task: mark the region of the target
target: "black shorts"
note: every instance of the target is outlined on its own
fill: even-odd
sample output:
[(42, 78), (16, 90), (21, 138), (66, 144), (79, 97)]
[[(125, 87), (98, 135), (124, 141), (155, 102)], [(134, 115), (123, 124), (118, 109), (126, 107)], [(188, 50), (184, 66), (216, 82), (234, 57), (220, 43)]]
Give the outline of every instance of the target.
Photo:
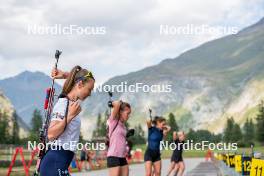
[(86, 160), (85, 156), (81, 156), (81, 161), (85, 161)]
[(108, 168), (122, 166), (128, 165), (126, 158), (124, 158), (109, 156), (111, 157), (107, 157), (107, 166)]
[(161, 159), (161, 155), (159, 150), (156, 151), (156, 150), (147, 149), (144, 156), (144, 161), (147, 162), (145, 161), (150, 161), (154, 162), (162, 160)]
[(175, 162), (176, 163), (184, 161), (183, 160), (182, 154), (173, 153), (172, 157), (171, 158), (171, 162)]

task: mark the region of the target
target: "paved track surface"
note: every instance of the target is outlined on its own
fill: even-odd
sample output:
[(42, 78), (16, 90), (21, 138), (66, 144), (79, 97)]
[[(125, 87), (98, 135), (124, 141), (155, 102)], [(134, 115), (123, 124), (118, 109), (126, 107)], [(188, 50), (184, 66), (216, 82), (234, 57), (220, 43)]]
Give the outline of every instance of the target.
[[(184, 160), (186, 166), (186, 170), (185, 173), (187, 173), (196, 168), (200, 163), (204, 162), (204, 158), (188, 158)], [(130, 176), (143, 176), (145, 175), (145, 171), (144, 164), (134, 164), (129, 166), (130, 170)], [(95, 171), (81, 172), (72, 174), (72, 176), (108, 176), (108, 172), (107, 169), (102, 169), (104, 170)], [(170, 164), (170, 160), (166, 159), (167, 160), (162, 160), (162, 176), (166, 176), (166, 174)], [(188, 175), (190, 174), (185, 174), (186, 176), (190, 176)], [(208, 176), (205, 174), (201, 176)], [(209, 165), (211, 168), (213, 167), (209, 164)], [(190, 175), (191, 176), (197, 176), (195, 175)], [(213, 175), (207, 175), (210, 176), (215, 176)], [(200, 176), (200, 175), (196, 175), (198, 176)], [(191, 174), (193, 173), (189, 173)]]
[(196, 166), (195, 169), (194, 169), (186, 174), (188, 176), (221, 176), (219, 168), (216, 167), (213, 163), (209, 162), (202, 162)]

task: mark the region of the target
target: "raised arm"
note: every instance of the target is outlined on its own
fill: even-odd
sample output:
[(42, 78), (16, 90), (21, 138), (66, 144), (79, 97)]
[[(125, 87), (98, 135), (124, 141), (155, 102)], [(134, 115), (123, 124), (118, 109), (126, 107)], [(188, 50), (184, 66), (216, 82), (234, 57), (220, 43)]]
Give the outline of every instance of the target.
[(171, 129), (171, 127), (167, 125), (163, 128), (163, 135), (166, 137), (168, 133)]
[(148, 129), (152, 127), (152, 121), (151, 120), (147, 120), (146, 122)]
[(54, 68), (51, 73), (51, 77), (54, 79), (67, 79), (70, 73), (69, 72), (65, 72), (61, 70), (57, 69)]
[(119, 114), (118, 114), (120, 110), (120, 108), (122, 101), (113, 101), (112, 103), (113, 109), (112, 107), (111, 117), (113, 118), (117, 118)]
[(177, 132), (175, 130), (173, 133), (173, 139), (174, 141), (177, 140), (178, 136), (177, 137)]

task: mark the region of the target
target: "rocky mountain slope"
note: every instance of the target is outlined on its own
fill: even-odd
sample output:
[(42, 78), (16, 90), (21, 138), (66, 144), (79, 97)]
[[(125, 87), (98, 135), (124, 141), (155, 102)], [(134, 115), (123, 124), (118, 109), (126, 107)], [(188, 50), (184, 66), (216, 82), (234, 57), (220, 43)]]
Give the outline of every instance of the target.
[[(237, 34), (228, 36), (205, 43), (198, 47), (183, 53), (178, 57), (171, 59), (166, 59), (156, 65), (134, 72), (112, 78), (105, 83), (105, 85), (118, 85), (122, 82), (127, 82), (128, 86), (138, 83), (143, 83), (148, 85), (159, 84), (168, 84), (172, 85), (172, 92), (168, 93), (146, 93), (142, 91), (137, 93), (131, 93), (127, 92), (114, 94), (116, 99), (122, 99), (131, 103), (133, 108), (133, 112), (129, 121), (133, 125), (144, 122), (147, 116), (147, 109), (150, 107), (154, 109), (154, 113), (165, 116), (170, 112), (175, 113), (179, 124), (184, 129), (192, 128), (197, 129), (208, 129), (214, 132), (222, 132), (226, 117), (234, 116), (235, 120), (241, 124), (245, 121), (246, 117), (254, 118), (257, 111), (256, 107), (260, 100), (264, 98), (264, 91), (263, 80), (264, 72), (263, 68), (264, 64), (264, 18), (257, 23), (244, 29)], [(92, 128), (94, 128), (97, 114), (106, 110), (106, 103), (108, 98), (106, 93), (97, 92), (88, 100), (85, 107), (86, 111), (83, 115), (85, 123), (83, 129), (84, 136), (90, 136)]]
[[(12, 130), (14, 122), (14, 115), (15, 111), (14, 107), (9, 100), (3, 93), (4, 92), (0, 91), (0, 112), (2, 113), (6, 113), (6, 114), (8, 118), (10, 128), (10, 135), (12, 132)], [(28, 127), (23, 121), (20, 117), (17, 117), (17, 121), (19, 126), (19, 135), (22, 139), (23, 138), (27, 136), (28, 136), (28, 132), (29, 128)]]

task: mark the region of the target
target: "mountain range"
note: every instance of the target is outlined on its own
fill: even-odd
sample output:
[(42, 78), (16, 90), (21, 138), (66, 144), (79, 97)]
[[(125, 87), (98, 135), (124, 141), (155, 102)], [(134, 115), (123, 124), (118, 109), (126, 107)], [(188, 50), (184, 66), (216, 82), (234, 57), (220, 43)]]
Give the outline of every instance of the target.
[[(130, 122), (132, 126), (145, 121), (148, 116), (148, 107), (153, 108), (154, 114), (166, 116), (171, 112), (174, 113), (179, 124), (182, 129), (186, 130), (190, 128), (197, 129), (207, 129), (216, 133), (222, 132), (227, 118), (233, 116), (236, 122), (240, 124), (244, 123), (247, 117), (254, 118), (257, 112), (257, 105), (264, 96), (264, 72), (263, 68), (264, 64), (264, 17), (259, 22), (242, 30), (236, 34), (223, 37), (203, 44), (195, 48), (185, 52), (175, 58), (167, 59), (156, 65), (148, 67), (138, 71), (119, 76), (114, 77), (108, 80), (104, 85), (118, 85), (122, 82), (127, 82), (128, 86), (138, 83), (143, 83), (148, 85), (167, 84), (171, 85), (172, 92), (168, 93), (146, 93), (142, 92), (136, 93), (116, 93), (115, 98), (130, 102), (133, 108)], [(102, 112), (106, 109), (107, 95), (99, 92), (94, 94), (87, 102), (87, 106), (85, 115), (87, 120), (84, 134), (90, 134), (94, 126), (94, 120), (89, 119), (97, 117), (98, 112)]]
[[(2, 90), (3, 91), (5, 96), (9, 98), (9, 99), (12, 103), (17, 113), (29, 127), (30, 123), (34, 109), (43, 110), (44, 102), (46, 94), (46, 89), (51, 85), (51, 81), (52, 81), (50, 77), (41, 72), (35, 72), (25, 71), (15, 76), (1, 80), (0, 81), (0, 90)], [(60, 84), (55, 83), (55, 88), (57, 92), (60, 92), (61, 88)]]
[[(152, 108), (154, 115), (162, 115), (167, 117), (170, 112), (174, 113), (179, 126), (184, 130), (191, 128), (196, 129), (207, 129), (216, 133), (222, 132), (227, 118), (233, 116), (236, 122), (240, 124), (244, 123), (247, 117), (251, 118), (255, 118), (257, 111), (257, 105), (264, 97), (264, 17), (260, 21), (242, 30), (236, 34), (226, 36), (203, 44), (195, 48), (185, 52), (175, 58), (166, 59), (156, 65), (150, 66), (141, 70), (114, 77), (105, 82), (103, 85), (118, 85), (125, 82), (129, 85), (134, 85), (137, 83), (142, 83), (146, 85), (171, 85), (171, 92), (147, 93), (140, 91), (136, 93), (122, 92), (123, 93), (114, 92), (114, 99), (121, 99), (128, 102), (132, 105), (132, 113), (129, 121), (132, 126), (140, 123), (143, 124), (148, 117), (148, 108)], [(45, 89), (50, 83), (50, 78), (42, 73), (38, 72), (30, 72), (26, 71), (14, 77), (5, 79), (0, 81), (0, 87), (6, 96), (10, 99), (18, 113), (28, 125), (34, 108), (42, 108), (45, 95)], [(85, 138), (91, 137), (92, 131), (95, 127), (97, 115), (106, 111), (107, 107), (108, 96), (106, 92), (96, 92), (83, 103), (82, 122), (82, 133)], [(61, 89), (60, 85), (56, 84), (56, 89)]]

